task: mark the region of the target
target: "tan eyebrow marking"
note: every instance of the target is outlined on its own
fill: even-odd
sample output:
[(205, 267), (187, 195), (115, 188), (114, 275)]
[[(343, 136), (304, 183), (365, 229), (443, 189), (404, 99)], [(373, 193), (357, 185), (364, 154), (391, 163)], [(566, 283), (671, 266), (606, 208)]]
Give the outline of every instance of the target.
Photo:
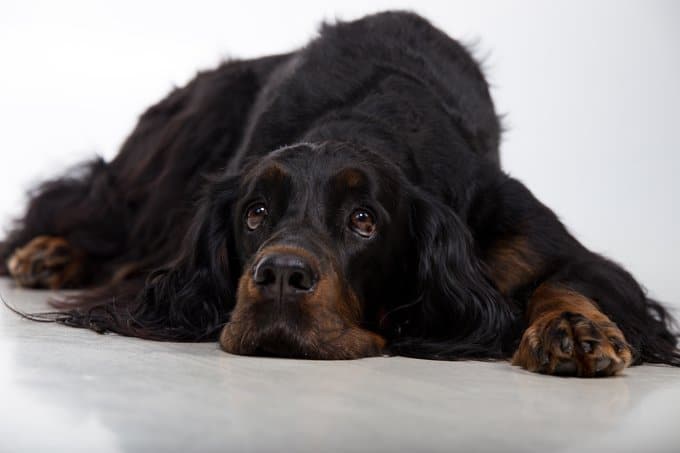
[(261, 174), (261, 177), (267, 179), (279, 179), (283, 178), (286, 174), (285, 170), (277, 163), (273, 163), (265, 169)]
[(361, 185), (364, 181), (366, 177), (365, 177), (364, 173), (357, 169), (351, 168), (347, 168), (342, 170), (333, 177), (338, 185), (342, 185), (349, 188), (355, 188)]

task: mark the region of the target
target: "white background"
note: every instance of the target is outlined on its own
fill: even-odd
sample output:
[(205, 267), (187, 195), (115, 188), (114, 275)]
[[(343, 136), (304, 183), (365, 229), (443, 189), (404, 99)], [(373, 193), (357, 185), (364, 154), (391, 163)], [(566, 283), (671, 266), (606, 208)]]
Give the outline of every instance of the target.
[(450, 35), (474, 46), (476, 55), (483, 60), (499, 113), (506, 113), (502, 157), (505, 169), (526, 183), (541, 200), (554, 209), (571, 230), (587, 247), (612, 257), (630, 269), (653, 295), (680, 308), (680, 285), (676, 263), (680, 245), (680, 219), (675, 198), (680, 195), (680, 134), (680, 2), (666, 1), (414, 1), (262, 2), (192, 1), (179, 4), (167, 1), (1, 1), (0, 11), (0, 223), (4, 226), (21, 211), (25, 191), (38, 181), (98, 152), (110, 159), (145, 107), (193, 76), (198, 69), (212, 67), (225, 57), (251, 57), (290, 50), (312, 38), (321, 19), (349, 19), (386, 8), (408, 8), (423, 14)]

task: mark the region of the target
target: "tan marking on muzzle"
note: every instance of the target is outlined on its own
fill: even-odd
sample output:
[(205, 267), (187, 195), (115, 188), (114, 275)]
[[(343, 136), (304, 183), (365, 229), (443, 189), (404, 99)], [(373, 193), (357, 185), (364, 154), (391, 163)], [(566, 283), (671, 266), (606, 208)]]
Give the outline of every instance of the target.
[[(319, 278), (313, 291), (301, 295), (297, 303), (302, 311), (311, 322), (304, 325), (290, 326), (292, 331), (299, 332), (303, 339), (304, 357), (316, 359), (348, 359), (380, 354), (385, 346), (385, 340), (378, 335), (359, 327), (362, 314), (361, 304), (355, 294), (343, 281), (339, 273), (332, 265), (322, 271), (319, 267), (319, 260), (308, 251), (300, 247), (285, 245), (269, 246), (260, 251), (252, 261), (256, 263), (268, 254), (277, 253), (294, 254), (308, 261), (319, 273)], [(225, 351), (238, 354), (254, 354), (258, 347), (258, 330), (267, 326), (256, 326), (255, 314), (258, 309), (269, 309), (260, 304), (272, 302), (263, 300), (253, 278), (253, 273), (249, 270), (243, 274), (239, 281), (237, 301), (230, 320), (221, 333), (220, 344)]]

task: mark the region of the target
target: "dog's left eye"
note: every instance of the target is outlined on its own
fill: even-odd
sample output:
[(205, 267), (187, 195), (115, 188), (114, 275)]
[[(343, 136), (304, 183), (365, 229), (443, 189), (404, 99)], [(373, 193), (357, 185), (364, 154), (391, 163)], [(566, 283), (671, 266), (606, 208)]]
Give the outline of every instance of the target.
[(253, 231), (261, 226), (268, 214), (267, 209), (263, 203), (259, 203), (251, 206), (248, 210), (246, 214), (246, 224), (249, 230)]
[(350, 216), (350, 225), (351, 229), (363, 237), (369, 238), (375, 233), (376, 227), (373, 215), (368, 211), (364, 209), (355, 209)]

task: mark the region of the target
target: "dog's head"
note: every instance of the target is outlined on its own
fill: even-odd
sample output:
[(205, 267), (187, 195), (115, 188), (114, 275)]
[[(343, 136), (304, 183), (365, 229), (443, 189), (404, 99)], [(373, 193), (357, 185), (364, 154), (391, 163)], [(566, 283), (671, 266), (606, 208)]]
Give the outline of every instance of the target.
[[(481, 265), (473, 258), (470, 233), (453, 210), (411, 184), (399, 167), (379, 153), (346, 143), (327, 142), (319, 144), (300, 144), (277, 150), (250, 163), (237, 177), (224, 177), (213, 182), (173, 269), (163, 275), (163, 294), (171, 299), (183, 293), (195, 310), (206, 310), (211, 300), (222, 300), (231, 313), (219, 339), (225, 351), (242, 354), (263, 354), (296, 357), (340, 359), (374, 355), (383, 352), (387, 341), (400, 340), (404, 351), (414, 347), (413, 338), (426, 339), (418, 347), (465, 339), (481, 346), (497, 337), (498, 318), (491, 315), (499, 297), (485, 278)], [(199, 316), (177, 302), (172, 300), (184, 317)]]
[(400, 193), (398, 171), (374, 153), (343, 144), (298, 144), (273, 152), (249, 166), (240, 177), (238, 192), (232, 207), (231, 230), (234, 236), (235, 252), (242, 263), (235, 305), (230, 321), (221, 334), (221, 344), (226, 351), (238, 353), (259, 353), (316, 358), (347, 358), (379, 354), (386, 342), (376, 331), (380, 291), (390, 284), (388, 276), (393, 276), (405, 232), (408, 207)]

